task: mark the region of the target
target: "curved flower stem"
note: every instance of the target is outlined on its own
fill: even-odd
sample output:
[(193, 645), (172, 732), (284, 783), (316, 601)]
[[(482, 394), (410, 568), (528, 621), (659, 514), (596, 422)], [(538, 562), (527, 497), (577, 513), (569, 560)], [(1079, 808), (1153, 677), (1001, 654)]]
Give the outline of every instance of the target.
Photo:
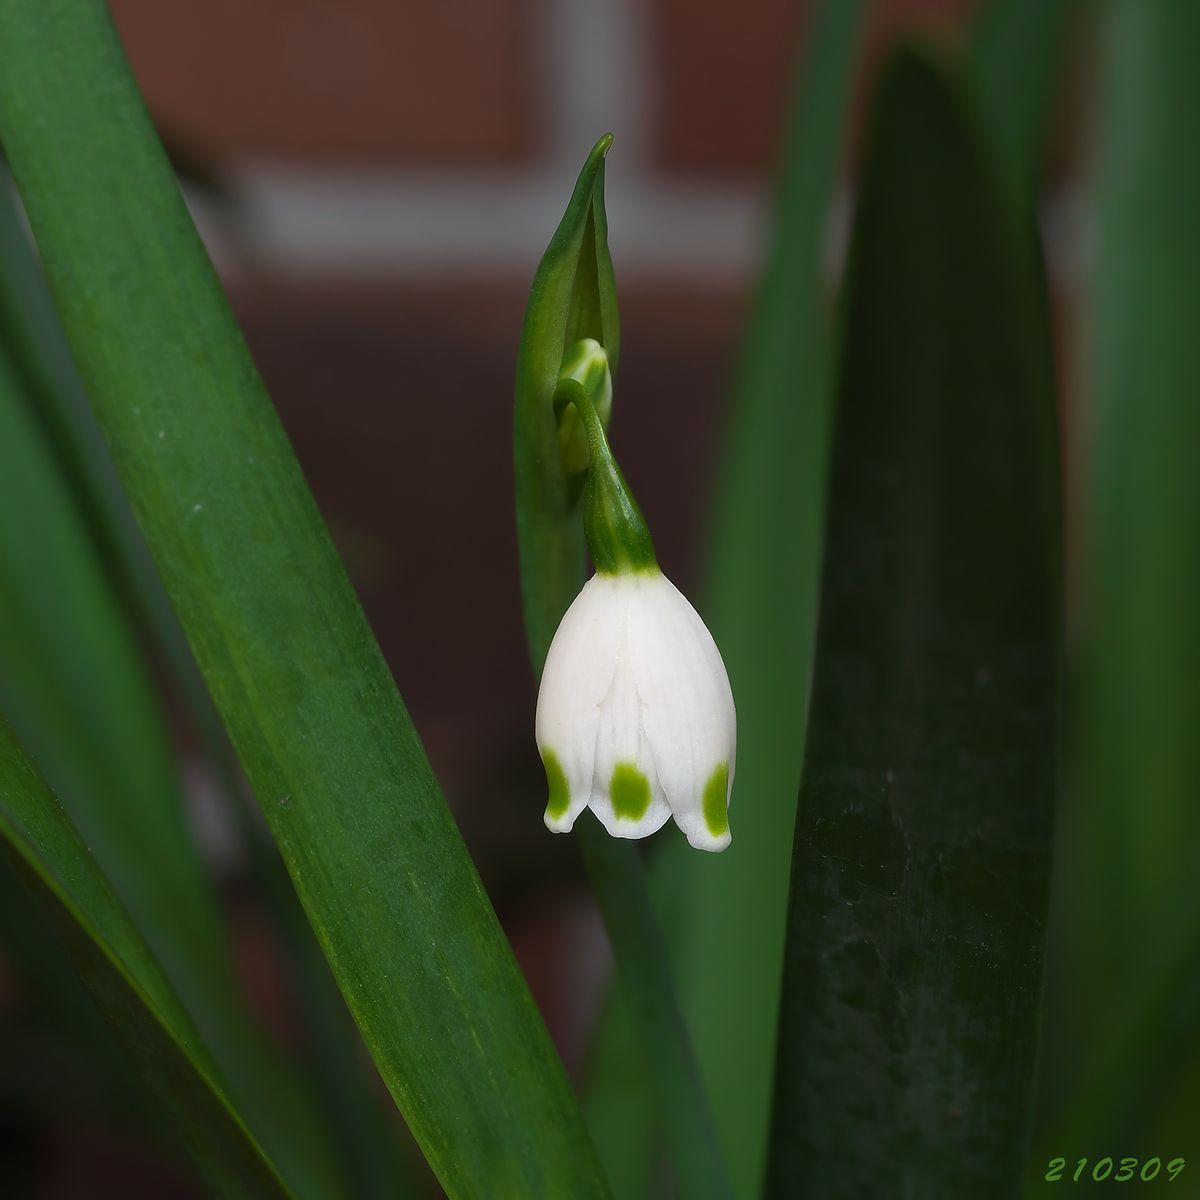
[[(683, 1020), (670, 969), (668, 951), (653, 908), (641, 859), (634, 843), (611, 837), (588, 811), (574, 826), (592, 887), (609, 936), (619, 980), (647, 1062), (682, 1200), (728, 1200), (733, 1194), (697, 1061)], [(564, 371), (556, 397), (556, 409), (574, 403), (587, 432), (592, 462), (587, 491), (593, 491), (592, 469), (605, 471), (603, 492), (611, 498), (615, 488), (627, 502), (614, 517), (612, 503), (604, 506), (606, 521), (601, 522), (585, 493), (584, 506), (593, 556), (603, 571), (602, 559), (611, 552), (622, 564), (608, 569), (646, 569), (645, 555), (656, 569), (648, 530), (611, 454), (597, 409), (599, 394), (611, 384), (601, 348), (595, 342), (592, 362), (573, 376)], [(552, 514), (531, 512), (521, 497), (551, 493), (545, 488), (521, 487), (518, 479), (518, 525), (524, 584), (524, 618), (533, 667), (539, 676), (558, 622), (584, 582), (578, 558), (571, 553), (570, 539), (578, 537), (578, 521), (553, 523)], [(519, 404), (516, 416), (517, 470), (532, 462), (547, 473), (560, 467), (530, 453), (522, 460), (521, 443), (538, 437), (538, 429)], [(527, 530), (557, 528), (562, 545), (550, 547), (525, 535)]]
[(555, 394), (555, 410), (572, 404), (587, 434), (589, 463), (584, 491), (583, 522), (588, 547), (599, 574), (658, 573), (658, 566), (650, 533), (637, 503), (611, 451), (599, 412), (599, 405), (611, 396), (611, 378), (607, 356), (597, 342), (588, 338), (570, 349)]

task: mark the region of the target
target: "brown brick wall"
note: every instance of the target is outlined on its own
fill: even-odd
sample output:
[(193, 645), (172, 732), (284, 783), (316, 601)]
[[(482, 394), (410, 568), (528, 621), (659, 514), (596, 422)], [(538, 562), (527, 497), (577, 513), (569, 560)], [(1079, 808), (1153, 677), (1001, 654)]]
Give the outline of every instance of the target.
[[(652, 29), (658, 78), (659, 111), (656, 116), (656, 158), (665, 170), (692, 175), (761, 175), (773, 167), (776, 145), (783, 131), (794, 61), (801, 61), (816, 6), (811, 0), (745, 0), (737, 5), (711, 0), (654, 0)], [(919, 28), (941, 36), (957, 37), (978, 0), (872, 0), (865, 18), (855, 112), (861, 111), (863, 86), (886, 49), (904, 30)]]
[[(167, 133), (202, 158), (219, 159), (234, 154), (308, 163), (521, 166), (536, 158), (544, 146), (553, 103), (542, 66), (554, 0), (117, 0), (110, 6), (152, 110)], [(813, 0), (745, 0), (736, 6), (716, 0), (634, 0), (641, 4), (653, 78), (649, 125), (653, 167), (671, 174), (720, 177), (760, 175), (770, 167), (783, 122), (794, 53), (804, 43), (815, 7)], [(867, 7), (864, 63), (868, 70), (899, 31), (913, 26), (958, 31), (978, 0), (876, 0)]]
[(152, 111), (166, 132), (208, 158), (233, 153), (281, 159), (491, 164), (523, 159), (532, 151), (534, 123), (528, 94), (531, 3), (526, 0), (173, 0), (110, 0), (110, 7)]

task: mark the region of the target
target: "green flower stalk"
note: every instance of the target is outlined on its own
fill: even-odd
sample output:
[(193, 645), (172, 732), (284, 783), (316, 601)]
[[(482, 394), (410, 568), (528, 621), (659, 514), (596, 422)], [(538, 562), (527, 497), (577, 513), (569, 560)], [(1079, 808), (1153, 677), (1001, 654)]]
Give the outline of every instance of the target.
[(609, 446), (596, 401), (613, 391), (607, 356), (598, 341), (586, 339), (572, 346), (565, 359), (555, 400), (574, 407), (587, 435), (590, 463), (583, 494), (583, 528), (597, 572), (571, 604), (555, 634), (543, 671), (536, 718), (536, 738), (546, 769), (550, 794), (544, 821), (553, 832), (568, 832), (583, 809), (590, 808), (612, 836), (637, 839), (658, 831), (672, 816), (695, 848), (719, 852), (731, 843), (727, 812), (734, 770), (737, 717), (727, 675), (715, 642), (694, 608), (659, 569), (647, 525)]
[[(518, 521), (526, 618), (535, 661), (544, 660), (535, 731), (550, 785), (545, 824), (563, 833), (590, 807), (610, 834), (627, 839), (647, 836), (673, 817), (694, 847), (719, 852), (731, 842), (727, 813), (735, 765), (736, 715), (726, 671), (713, 639), (696, 611), (659, 569), (648, 527), (610, 449), (605, 427), (611, 412), (619, 335), (615, 289), (603, 204), (603, 162), (612, 138), (607, 135), (594, 146), (532, 285), (518, 365), (515, 449)], [(582, 528), (597, 572), (575, 595), (583, 570)]]
[(569, 349), (555, 396), (561, 430), (575, 414), (577, 427), (583, 431), (589, 463), (583, 496), (583, 522), (588, 548), (599, 573), (612, 574), (658, 571), (650, 534), (640, 510), (610, 450), (601, 414), (606, 409), (611, 411), (612, 381), (607, 354), (595, 339), (585, 339)]
[[(514, 421), (516, 507), (525, 624), (535, 671), (542, 673), (538, 735), (551, 788), (546, 820), (552, 829), (567, 830), (596, 794), (597, 821), (579, 821), (576, 837), (610, 938), (622, 990), (627, 995), (652, 1078), (681, 1196), (694, 1200), (731, 1200), (732, 1194), (696, 1061), (682, 1020), (663, 942), (636, 847), (628, 839), (661, 824), (669, 787), (647, 760), (650, 742), (627, 730), (641, 715), (628, 704), (628, 674), (621, 675), (622, 703), (597, 707), (604, 675), (616, 682), (617, 653), (631, 612), (664, 614), (654, 662), (678, 652), (693, 654), (701, 636), (659, 570), (648, 528), (609, 448), (606, 431), (612, 408), (619, 340), (616, 297), (603, 203), (603, 167), (611, 137), (605, 136), (588, 155), (562, 220), (534, 276), (518, 359)], [(720, 830), (732, 777), (733, 715), (728, 699), (728, 774), (709, 789), (712, 824)], [(590, 737), (594, 751), (602, 711), (614, 735), (604, 744), (611, 761), (585, 763), (583, 742)], [(693, 832), (716, 848), (729, 834), (704, 829), (703, 795)], [(691, 751), (690, 729), (678, 745), (661, 745), (666, 761), (676, 765)], [(598, 572), (585, 585), (585, 527)], [(594, 697), (591, 712), (576, 706), (575, 681)], [(692, 685), (676, 671), (662, 686), (677, 693)], [(659, 601), (651, 613), (643, 598)], [(697, 781), (686, 778), (680, 796)], [(645, 595), (626, 604), (634, 589)]]

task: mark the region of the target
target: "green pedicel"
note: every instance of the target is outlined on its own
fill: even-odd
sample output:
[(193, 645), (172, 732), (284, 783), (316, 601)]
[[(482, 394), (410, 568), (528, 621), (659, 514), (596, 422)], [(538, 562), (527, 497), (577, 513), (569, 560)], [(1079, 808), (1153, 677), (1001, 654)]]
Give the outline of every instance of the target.
[(583, 522), (586, 541), (598, 574), (611, 575), (659, 572), (652, 541), (641, 512), (613, 456), (599, 412), (599, 404), (611, 405), (611, 374), (605, 350), (594, 339), (583, 339), (569, 348), (564, 358), (554, 399), (558, 409), (573, 405), (587, 434), (590, 462), (583, 493)]
[(641, 819), (649, 808), (650, 800), (650, 785), (645, 775), (632, 763), (622, 763), (615, 766), (610, 783), (610, 793), (614, 814), (620, 819), (636, 821)]
[(707, 828), (712, 836), (719, 837), (729, 832), (727, 804), (728, 780), (728, 764), (723, 762), (716, 767), (705, 786), (702, 801), (703, 812)]
[(568, 810), (570, 800), (568, 783), (560, 762), (552, 751), (546, 750), (541, 753), (547, 779), (549, 794), (546, 810), (547, 817), (556, 820), (564, 816)]

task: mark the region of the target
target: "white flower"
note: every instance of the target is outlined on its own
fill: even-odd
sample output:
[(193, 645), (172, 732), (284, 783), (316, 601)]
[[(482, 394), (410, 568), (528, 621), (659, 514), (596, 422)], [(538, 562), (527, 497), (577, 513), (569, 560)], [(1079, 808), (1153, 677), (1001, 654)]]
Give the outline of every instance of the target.
[(731, 843), (727, 812), (735, 765), (736, 713), (727, 674), (713, 637), (688, 601), (658, 569), (596, 575), (587, 583), (564, 616), (551, 645), (543, 672), (536, 714), (536, 738), (546, 769), (551, 794), (544, 819), (551, 831), (567, 832), (585, 807), (590, 807), (611, 835), (630, 838), (647, 837), (673, 816), (693, 847), (718, 852)]

